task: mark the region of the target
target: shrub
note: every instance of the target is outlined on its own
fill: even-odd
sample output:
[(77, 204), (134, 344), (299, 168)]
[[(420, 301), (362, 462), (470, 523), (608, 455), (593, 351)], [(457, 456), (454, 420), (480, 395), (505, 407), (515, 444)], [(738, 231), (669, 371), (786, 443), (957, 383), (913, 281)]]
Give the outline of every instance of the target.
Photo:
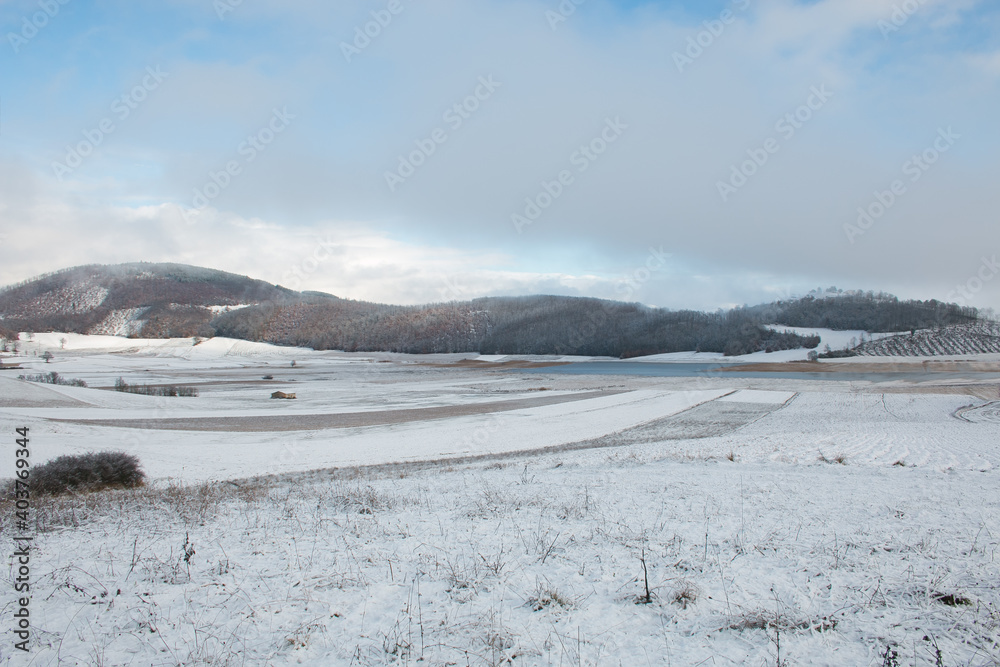
[(851, 349), (845, 349), (843, 350), (837, 350), (827, 351), (817, 356), (820, 358), (828, 359), (831, 358), (844, 358), (858, 356), (858, 352)]
[(846, 465), (847, 457), (845, 453), (840, 453), (831, 458), (828, 458), (820, 451), (818, 459), (821, 462), (831, 464), (835, 464)]
[(146, 475), (142, 470), (138, 458), (129, 453), (113, 452), (94, 452), (78, 455), (58, 457), (32, 469), (30, 476), (31, 489), (35, 494), (56, 495), (72, 492), (87, 491), (95, 491), (107, 488), (130, 488), (143, 485)]
[(163, 385), (159, 386), (143, 385), (130, 385), (123, 378), (119, 377), (115, 383), (115, 390), (121, 392), (155, 396), (174, 397), (197, 397), (199, 393), (197, 388), (174, 385)]
[(86, 381), (78, 379), (72, 379), (68, 380), (60, 376), (59, 373), (53, 371), (47, 374), (27, 375), (19, 375), (18, 378), (26, 381), (59, 385), (83, 387), (87, 387)]

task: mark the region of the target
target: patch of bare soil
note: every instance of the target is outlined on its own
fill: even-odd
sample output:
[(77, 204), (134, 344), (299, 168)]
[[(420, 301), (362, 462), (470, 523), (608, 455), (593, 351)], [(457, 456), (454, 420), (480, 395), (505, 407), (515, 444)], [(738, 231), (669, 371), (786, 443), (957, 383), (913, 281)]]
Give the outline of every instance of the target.
[(544, 396), (489, 403), (351, 413), (242, 416), (151, 419), (58, 419), (52, 420), (90, 425), (159, 430), (230, 432), (275, 432), (348, 428), (405, 423), (514, 410), (583, 400), (621, 393), (621, 391), (596, 391), (568, 395)]
[[(259, 379), (257, 380), (218, 380), (198, 382), (168, 383), (155, 383), (144, 385), (153, 388), (168, 387), (181, 385), (187, 387), (196, 387), (200, 388), (217, 386), (236, 385), (249, 385), (253, 386), (279, 384), (287, 384), (292, 381), (286, 380), (269, 380)], [(91, 386), (90, 388), (95, 389), (113, 391), (117, 389), (112, 385), (104, 386)]]
[(801, 361), (743, 364), (721, 368), (718, 372), (810, 372), (833, 373), (919, 373), (938, 372), (947, 373), (978, 372), (995, 373), (1000, 372), (1000, 362), (959, 361), (940, 361), (928, 360), (920, 362), (874, 362), (870, 363), (818, 362)]

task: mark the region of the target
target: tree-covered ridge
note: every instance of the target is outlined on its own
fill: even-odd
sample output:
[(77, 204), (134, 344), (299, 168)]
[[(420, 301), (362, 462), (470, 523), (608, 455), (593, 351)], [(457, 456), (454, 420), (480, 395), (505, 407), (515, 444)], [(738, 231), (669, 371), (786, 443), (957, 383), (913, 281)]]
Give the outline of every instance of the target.
[(551, 296), (484, 298), (468, 302), (409, 307), (389, 306), (344, 300), (260, 305), (223, 314), (211, 322), (219, 335), (265, 342), (352, 351), (387, 351), (417, 353), (476, 351), (485, 354), (547, 354), (628, 357), (658, 353), (694, 350), (732, 354), (816, 346), (819, 340), (773, 331), (737, 310), (713, 315), (691, 311), (675, 312), (598, 299)]
[(221, 271), (177, 264), (143, 263), (115, 265), (92, 265), (70, 268), (7, 287), (0, 291), (0, 315), (5, 328), (21, 331), (45, 331), (50, 330), (90, 333), (115, 313), (132, 309), (143, 309), (142, 336), (151, 337), (213, 335), (209, 323), (214, 314), (206, 306), (231, 306), (296, 297), (295, 292), (258, 280)]
[(562, 296), (495, 297), (420, 306), (397, 306), (342, 299), (318, 292), (298, 292), (236, 274), (185, 265), (140, 263), (111, 266), (83, 266), (54, 273), (0, 290), (0, 331), (65, 331), (81, 333), (115, 333), (152, 338), (225, 336), (269, 343), (351, 351), (440, 352), (478, 352), (486, 354), (544, 354), (628, 357), (671, 352), (702, 351), (732, 355), (816, 346), (819, 338), (780, 331), (781, 327), (848, 329), (875, 332), (922, 330), (977, 322), (977, 310), (934, 301), (902, 301), (888, 294), (837, 291), (712, 313), (651, 308), (640, 304)]
[(891, 294), (866, 292), (848, 292), (819, 298), (810, 295), (802, 298), (762, 305), (748, 309), (764, 320), (788, 326), (824, 328), (840, 330), (862, 330), (870, 332), (897, 332), (964, 324), (975, 321), (980, 317), (977, 309), (937, 301), (901, 300)]

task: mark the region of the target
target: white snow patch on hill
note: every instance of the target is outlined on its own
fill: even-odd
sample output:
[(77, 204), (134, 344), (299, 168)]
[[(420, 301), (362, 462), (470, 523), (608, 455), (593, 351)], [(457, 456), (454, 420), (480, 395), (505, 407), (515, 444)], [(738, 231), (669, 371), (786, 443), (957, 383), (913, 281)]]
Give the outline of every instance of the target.
[(239, 304), (237, 305), (216, 305), (204, 306), (208, 309), (215, 315), (226, 313), (242, 309), (256, 304)]
[(820, 328), (794, 327), (779, 325), (769, 325), (769, 328), (775, 331), (789, 331), (802, 336), (818, 335), (821, 340), (817, 350), (822, 353), (824, 346), (829, 345), (832, 350), (839, 350), (859, 344), (863, 338), (867, 340), (875, 340), (896, 335), (896, 333), (872, 333), (861, 330), (836, 330)]
[(149, 310), (147, 307), (113, 310), (102, 322), (90, 329), (90, 335), (124, 336), (138, 335), (142, 327), (142, 322), (139, 318)]

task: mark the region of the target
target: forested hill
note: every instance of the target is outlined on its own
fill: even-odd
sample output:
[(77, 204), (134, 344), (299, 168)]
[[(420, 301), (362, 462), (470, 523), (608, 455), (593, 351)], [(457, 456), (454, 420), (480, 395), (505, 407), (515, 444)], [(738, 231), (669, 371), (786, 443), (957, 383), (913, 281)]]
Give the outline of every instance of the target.
[(762, 305), (746, 309), (762, 321), (778, 323), (788, 326), (825, 328), (841, 330), (862, 330), (870, 332), (898, 332), (970, 323), (976, 321), (979, 315), (976, 309), (962, 307), (933, 300), (925, 301), (902, 301), (892, 295), (881, 293), (863, 292), (837, 292)]
[(0, 293), (0, 326), (12, 331), (62, 331), (82, 333), (134, 334), (152, 338), (173, 336), (212, 335), (213, 330), (209, 323), (217, 311), (238, 305), (297, 298), (296, 292), (243, 276), (205, 268), (176, 264), (133, 263), (117, 265), (92, 265), (70, 268), (4, 288)]
[(598, 299), (554, 296), (497, 297), (422, 306), (395, 306), (341, 299), (328, 294), (294, 291), (244, 276), (186, 265), (138, 263), (112, 266), (83, 266), (55, 273), (0, 290), (0, 335), (17, 331), (61, 331), (146, 337), (224, 336), (271, 343), (353, 351), (442, 352), (480, 352), (486, 354), (570, 354), (624, 357), (667, 352), (697, 351), (733, 354), (816, 346), (819, 339), (774, 330), (765, 325), (885, 331), (902, 331), (966, 324), (977, 320), (977, 311), (934, 301), (901, 301), (886, 294), (840, 293), (715, 312), (673, 311)]
[(675, 312), (604, 300), (554, 296), (482, 298), (467, 302), (414, 307), (386, 306), (348, 301), (305, 300), (299, 303), (267, 304), (223, 314), (211, 322), (219, 335), (269, 342), (353, 351), (391, 351), (416, 353), (476, 351), (486, 354), (567, 354), (626, 357), (657, 353), (695, 350), (742, 354), (754, 351), (815, 347), (819, 340), (773, 331), (740, 311), (710, 314), (691, 311)]

